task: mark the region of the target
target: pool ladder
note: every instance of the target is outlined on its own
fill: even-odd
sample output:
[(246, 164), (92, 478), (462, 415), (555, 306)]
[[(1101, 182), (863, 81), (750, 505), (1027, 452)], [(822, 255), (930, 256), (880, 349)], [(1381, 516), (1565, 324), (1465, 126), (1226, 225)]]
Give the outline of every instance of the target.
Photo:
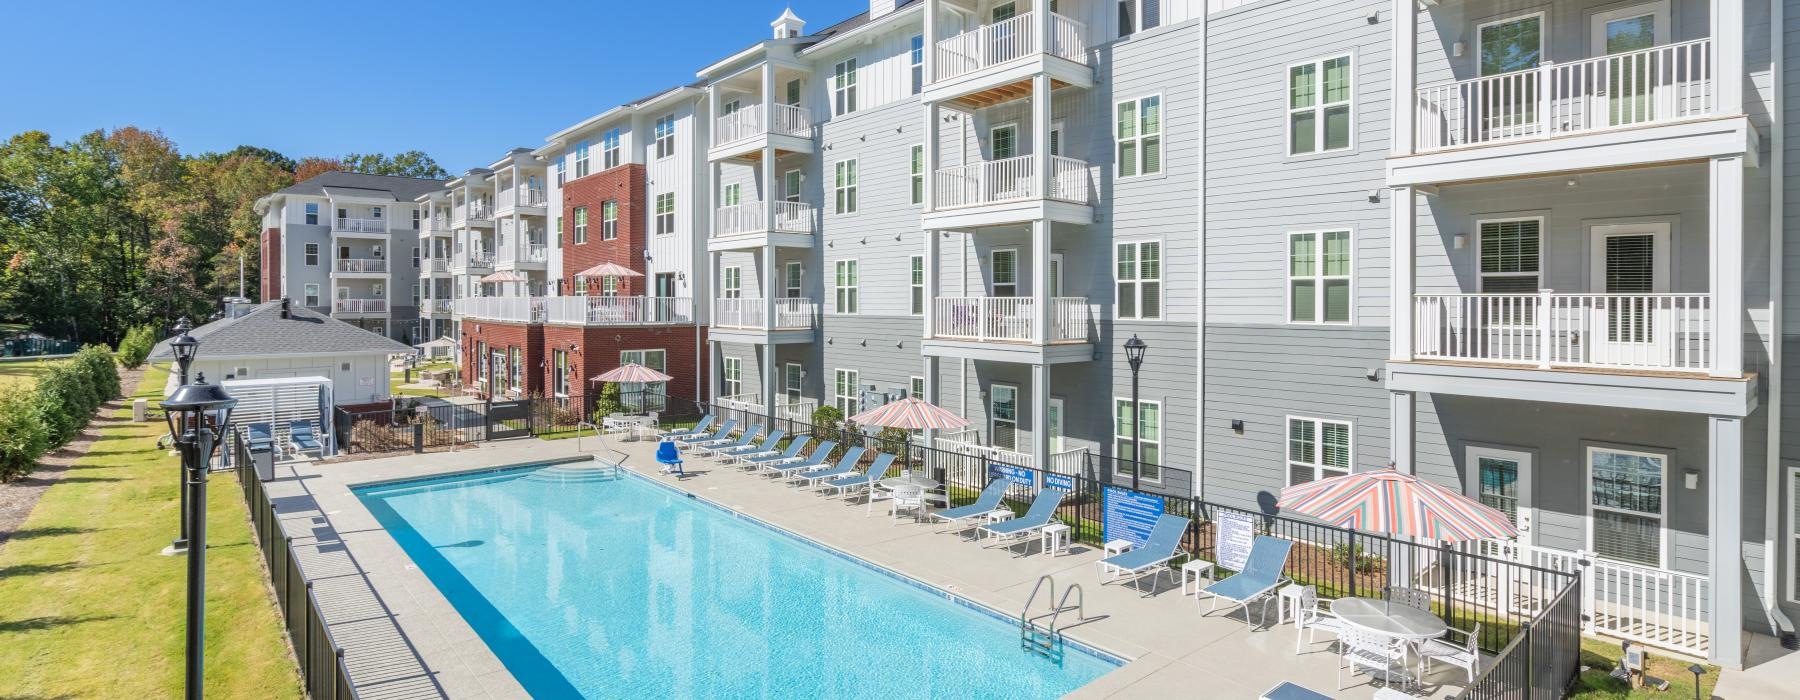
[[(1079, 583), (1070, 584), (1059, 600), (1056, 595), (1056, 583), (1050, 575), (1042, 575), (1037, 581), (1019, 617), (1021, 649), (1044, 657), (1060, 663), (1063, 657), (1064, 643), (1064, 629), (1103, 618), (1106, 616), (1090, 618), (1084, 612), (1084, 594)], [(1037, 595), (1045, 589), (1048, 583), (1048, 599), (1055, 601), (1055, 605), (1049, 610), (1033, 616), (1031, 612)], [(1073, 611), (1077, 617), (1072, 624), (1059, 627), (1058, 622), (1061, 613)], [(1073, 605), (1068, 604), (1071, 594), (1076, 599)]]

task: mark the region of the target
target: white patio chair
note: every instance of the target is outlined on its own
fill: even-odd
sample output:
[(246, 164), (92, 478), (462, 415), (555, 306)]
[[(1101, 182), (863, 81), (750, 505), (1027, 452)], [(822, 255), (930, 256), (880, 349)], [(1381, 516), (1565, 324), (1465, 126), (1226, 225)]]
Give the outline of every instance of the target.
[(1347, 665), (1354, 676), (1360, 668), (1373, 674), (1379, 672), (1385, 684), (1392, 685), (1397, 677), (1403, 686), (1408, 682), (1405, 645), (1398, 639), (1375, 634), (1346, 625), (1339, 633), (1339, 642), (1343, 653), (1338, 673), (1338, 690), (1343, 690), (1342, 677), (1343, 668)]
[(926, 497), (923, 489), (908, 487), (904, 487), (893, 491), (886, 498), (891, 502), (890, 517), (890, 526), (898, 521), (900, 512), (904, 510), (912, 511), (916, 515), (924, 512), (926, 505)]
[(1317, 632), (1323, 631), (1331, 634), (1335, 637), (1341, 637), (1342, 623), (1330, 609), (1330, 601), (1318, 599), (1316, 586), (1302, 586), (1295, 619), (1296, 635), (1296, 655), (1302, 652), (1301, 632), (1306, 632), (1305, 644), (1315, 644)]
[(1401, 587), (1388, 587), (1387, 592), (1387, 598), (1389, 602), (1411, 608), (1431, 613), (1431, 598), (1428, 592), (1416, 589)]
[[(1470, 684), (1474, 683), (1479, 669), (1480, 659), (1479, 643), (1480, 623), (1476, 623), (1472, 629), (1466, 630), (1451, 627), (1444, 638), (1424, 640), (1416, 645), (1416, 652), (1420, 659), (1421, 668), (1419, 677), (1423, 678), (1428, 675), (1434, 662), (1441, 661), (1465, 670)], [(1453, 643), (1449, 638), (1453, 636), (1461, 636), (1461, 645)]]

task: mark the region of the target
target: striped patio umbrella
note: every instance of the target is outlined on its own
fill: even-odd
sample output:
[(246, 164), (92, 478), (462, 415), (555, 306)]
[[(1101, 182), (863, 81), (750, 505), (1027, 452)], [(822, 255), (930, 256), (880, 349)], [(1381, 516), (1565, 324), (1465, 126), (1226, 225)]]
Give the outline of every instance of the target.
[(628, 363), (590, 379), (591, 382), (648, 383), (672, 381), (671, 376), (636, 363)]
[(644, 274), (609, 261), (586, 269), (576, 274), (576, 278), (625, 277), (642, 277)]
[(907, 397), (852, 416), (849, 420), (857, 425), (900, 428), (910, 430), (929, 429), (952, 429), (967, 426), (969, 421), (947, 410), (915, 397)]
[(1315, 517), (1331, 525), (1436, 541), (1456, 541), (1517, 536), (1517, 530), (1504, 513), (1441, 485), (1390, 469), (1384, 469), (1341, 476), (1283, 488), (1277, 506), (1284, 512)]
[(526, 282), (526, 278), (512, 271), (499, 271), (482, 277), (479, 281), (484, 283)]

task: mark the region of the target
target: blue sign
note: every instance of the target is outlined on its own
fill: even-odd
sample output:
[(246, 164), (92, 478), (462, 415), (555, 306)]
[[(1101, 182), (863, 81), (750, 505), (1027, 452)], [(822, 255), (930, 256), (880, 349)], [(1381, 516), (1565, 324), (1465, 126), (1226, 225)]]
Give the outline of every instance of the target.
[(1016, 486), (1024, 487), (1028, 489), (1035, 486), (1035, 475), (1032, 469), (1001, 464), (989, 463), (988, 468), (990, 480), (1003, 477), (1008, 479)]
[(1075, 488), (1074, 479), (1072, 476), (1046, 472), (1043, 476), (1045, 487), (1060, 489), (1073, 494)]
[(1140, 547), (1146, 544), (1152, 530), (1164, 511), (1164, 501), (1160, 497), (1117, 487), (1107, 486), (1103, 492), (1103, 537), (1106, 541), (1123, 540)]

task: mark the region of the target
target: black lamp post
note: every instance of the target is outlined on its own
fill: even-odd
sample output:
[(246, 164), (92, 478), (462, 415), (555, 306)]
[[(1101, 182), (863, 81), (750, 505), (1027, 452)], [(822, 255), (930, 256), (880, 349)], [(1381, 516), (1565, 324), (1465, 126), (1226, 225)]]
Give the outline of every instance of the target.
[[(192, 329), (189, 319), (183, 315), (171, 330), (175, 333), (175, 338), (170, 341), (170, 349), (175, 358), (178, 370), (178, 386), (186, 386), (189, 382), (189, 368), (198, 351), (199, 341), (188, 334)], [(190, 535), (188, 528), (188, 517), (189, 503), (185, 486), (177, 485), (180, 494), (179, 525), (179, 535), (162, 553), (166, 555), (180, 555), (187, 551)], [(179, 438), (178, 434), (171, 432), (171, 438)]]
[(1687, 669), (1694, 675), (1695, 700), (1701, 700), (1702, 696), (1701, 683), (1702, 674), (1705, 672), (1705, 668), (1696, 662)]
[(1143, 461), (1142, 456), (1141, 427), (1139, 395), (1139, 372), (1148, 346), (1135, 334), (1123, 344), (1127, 359), (1132, 372), (1131, 417), (1132, 444), (1133, 444), (1132, 486), (1134, 490), (1138, 489)]
[(161, 405), (181, 458), (185, 494), (190, 505), (185, 513), (187, 529), (193, 543), (188, 552), (187, 580), (185, 698), (197, 700), (203, 696), (206, 480), (212, 456), (228, 427), (231, 413), (237, 401), (220, 386), (207, 384), (201, 372), (196, 383), (182, 385)]

